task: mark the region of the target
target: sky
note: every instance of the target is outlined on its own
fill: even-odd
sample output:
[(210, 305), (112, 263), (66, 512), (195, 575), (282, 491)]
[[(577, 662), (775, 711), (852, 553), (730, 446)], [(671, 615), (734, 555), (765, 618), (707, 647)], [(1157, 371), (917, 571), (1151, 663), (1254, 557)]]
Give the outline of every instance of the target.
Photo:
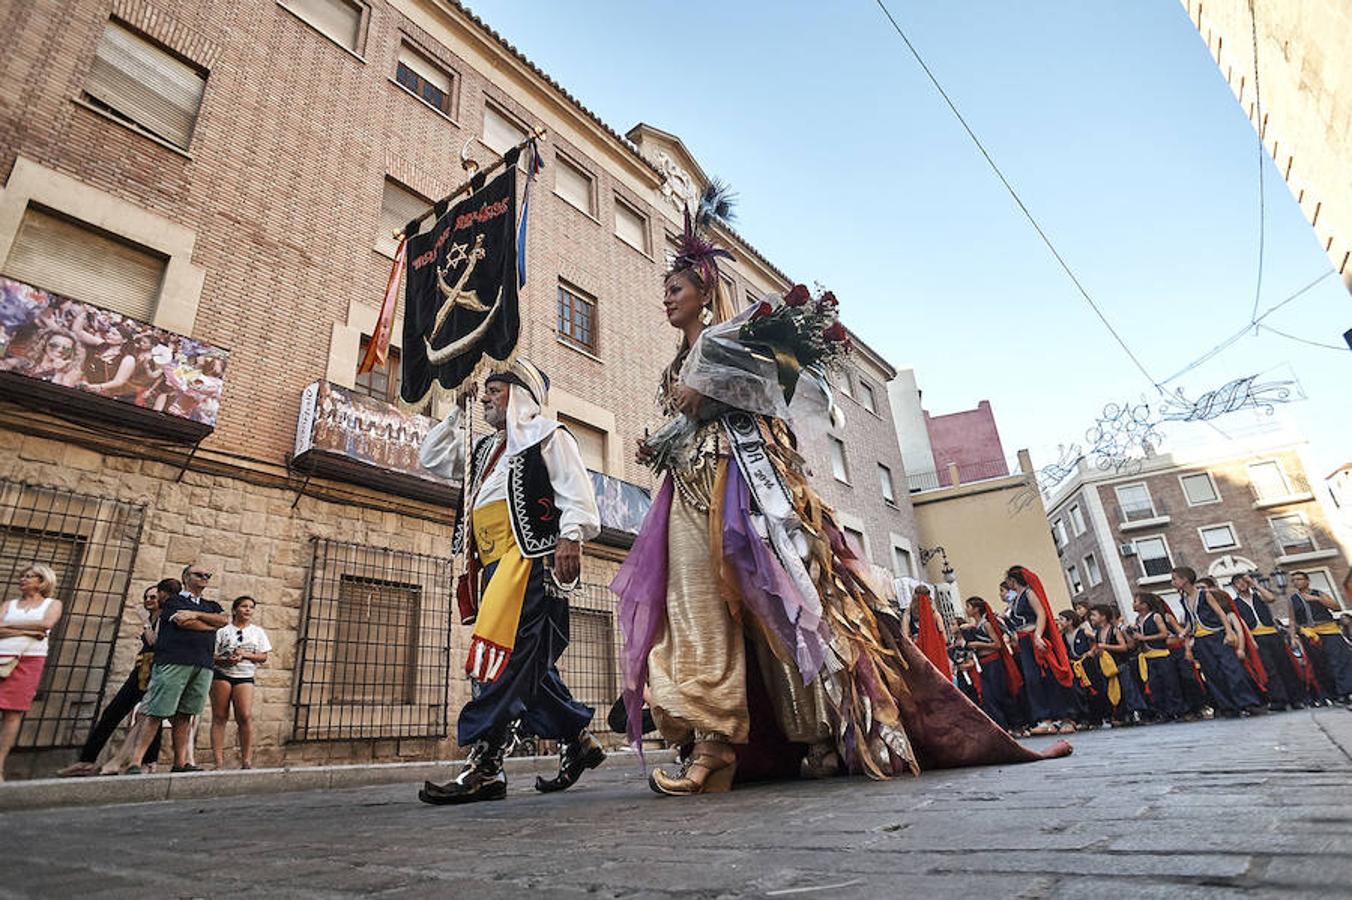
[[(1259, 261), (1259, 155), (1256, 136), (1178, 0), (1086, 3), (1078, 0), (931, 2), (887, 0), (889, 9), (1085, 288), (1151, 375), (1149, 380), (1134, 366), (1050, 254), (873, 0), (654, 3), (631, 0), (472, 0), (472, 10), (622, 134), (640, 120), (680, 136), (706, 172), (728, 181), (740, 198), (734, 227), (793, 279), (833, 289), (850, 328), (898, 368), (915, 368), (925, 407), (935, 415), (991, 401), (1007, 455), (1029, 447), (1038, 466), (1056, 460), (1059, 445), (1079, 443), (1106, 403), (1158, 398), (1150, 379), (1163, 381), (1251, 320)], [(1352, 323), (1352, 299), (1334, 274), (1265, 320), (1276, 329), (1335, 348), (1311, 346), (1265, 332), (1249, 335), (1168, 386), (1194, 397), (1237, 377), (1296, 378), (1307, 398), (1279, 412), (1310, 440), (1315, 481), (1352, 457), (1352, 356), (1339, 337)], [(1264, 154), (1263, 272), (1259, 311), (1279, 302), (1333, 268), (1270, 159)]]

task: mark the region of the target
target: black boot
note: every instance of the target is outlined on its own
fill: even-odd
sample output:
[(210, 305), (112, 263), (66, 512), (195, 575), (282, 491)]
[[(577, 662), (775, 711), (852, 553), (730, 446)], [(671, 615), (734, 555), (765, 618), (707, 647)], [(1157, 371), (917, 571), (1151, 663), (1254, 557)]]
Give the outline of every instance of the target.
[[(607, 716), (607, 723), (610, 730), (614, 733), (623, 735), (627, 733), (627, 712), (623, 696), (614, 702)], [(642, 709), (641, 734), (647, 734), (657, 730), (651, 711), (645, 704)]]
[(536, 790), (545, 793), (565, 790), (573, 785), (585, 770), (595, 768), (605, 760), (606, 755), (598, 740), (584, 730), (575, 739), (561, 742), (559, 772), (555, 778), (547, 780), (538, 775), (535, 784)]
[(464, 767), (456, 778), (442, 785), (426, 782), (418, 797), (423, 802), (436, 805), (462, 804), (480, 801), (505, 799), (507, 783), (503, 765), (504, 744), (502, 738), (477, 742), (471, 751)]

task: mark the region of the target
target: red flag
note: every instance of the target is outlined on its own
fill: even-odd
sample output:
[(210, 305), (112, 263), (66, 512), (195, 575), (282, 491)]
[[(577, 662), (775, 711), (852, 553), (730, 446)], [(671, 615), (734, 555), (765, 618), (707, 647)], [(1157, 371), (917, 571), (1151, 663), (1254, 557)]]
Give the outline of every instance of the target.
[(916, 620), (918, 627), (916, 643), (922, 652), (947, 679), (952, 680), (952, 672), (944, 635), (927, 594), (918, 594), (914, 601), (916, 605)]
[(1242, 661), (1244, 667), (1260, 691), (1265, 694), (1267, 693), (1268, 676), (1262, 663), (1256, 643), (1248, 626), (1239, 612), (1235, 599), (1226, 592), (1217, 591), (1226, 597), (1240, 629), (1244, 654)]
[(1053, 613), (1044, 587), (1036, 574), (1024, 567), (1019, 568), (1026, 582), (1038, 598), (1044, 613), (1043, 638), (1047, 649), (1035, 655), (1040, 669), (1051, 671), (1058, 683), (1065, 687), (1071, 687), (1074, 679), (1063, 637), (1056, 625), (1056, 618)]
[(401, 237), (398, 245), (381, 307), (373, 334), (357, 370), (357, 375), (365, 374), (377, 367), (383, 367), (387, 361), (389, 344), (405, 267), (406, 257), (407, 237)]
[(1006, 672), (1008, 689), (1011, 696), (1017, 696), (1023, 685), (1023, 681), (1021, 672), (1003, 637), (1004, 632), (992, 610), (986, 605), (985, 617), (992, 639), (996, 645)]

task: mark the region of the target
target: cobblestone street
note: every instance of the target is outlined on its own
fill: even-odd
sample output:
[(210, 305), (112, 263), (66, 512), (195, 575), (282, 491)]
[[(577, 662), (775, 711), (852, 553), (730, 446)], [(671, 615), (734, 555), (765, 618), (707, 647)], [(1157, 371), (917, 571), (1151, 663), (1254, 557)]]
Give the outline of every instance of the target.
[(311, 897), (365, 894), (474, 897), (567, 896), (1079, 897), (1352, 895), (1352, 715), (1340, 708), (1263, 717), (1078, 734), (1073, 757), (1034, 765), (943, 772), (887, 783), (848, 780), (749, 787), (727, 795), (679, 800), (650, 795), (639, 772), (621, 763), (592, 773), (566, 795), (538, 796), (527, 777), (516, 777), (507, 801), (460, 808), (421, 806), (411, 785), (13, 813), (0, 816), (5, 841), (3, 893), (8, 896), (217, 896), (264, 891), (270, 896)]

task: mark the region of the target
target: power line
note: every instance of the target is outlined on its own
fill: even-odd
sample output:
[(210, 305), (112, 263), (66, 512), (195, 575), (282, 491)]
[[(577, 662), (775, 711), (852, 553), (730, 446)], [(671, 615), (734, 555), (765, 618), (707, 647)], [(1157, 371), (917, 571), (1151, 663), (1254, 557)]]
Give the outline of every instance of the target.
[(1251, 16), (1251, 27), (1255, 100), (1255, 128), (1257, 135), (1258, 190), (1259, 200), (1259, 231), (1257, 272), (1253, 305), (1251, 312), (1251, 322), (1256, 324), (1256, 317), (1261, 295), (1265, 254), (1265, 162), (1266, 150), (1264, 145), (1263, 122), (1259, 76), (1256, 12), (1257, 3), (1252, 0), (1249, 5)]
[(1342, 353), (1346, 353), (1350, 352), (1350, 348), (1342, 346), (1334, 345), (1311, 340), (1284, 332), (1266, 325), (1260, 325), (1257, 327), (1282, 337), (1304, 344), (1316, 347), (1334, 350)]
[(1117, 331), (1074, 273), (963, 116), (882, 0), (875, 1), (907, 48), (985, 159), (998, 178), (1048, 249), (1079, 292), (1130, 360), (1142, 374), (1159, 392), (1164, 393), (1162, 386), (1151, 374)]

